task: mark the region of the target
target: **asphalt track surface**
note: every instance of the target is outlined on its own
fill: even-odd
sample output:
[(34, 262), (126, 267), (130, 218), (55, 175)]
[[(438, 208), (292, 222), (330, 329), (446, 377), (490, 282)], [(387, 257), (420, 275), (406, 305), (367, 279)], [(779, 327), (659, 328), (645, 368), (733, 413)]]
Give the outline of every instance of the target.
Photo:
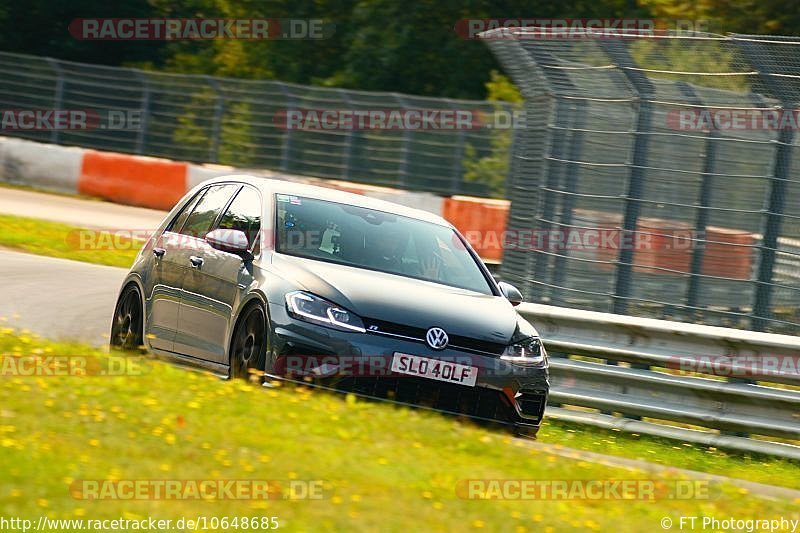
[[(0, 250), (0, 319), (2, 324), (30, 330), (47, 338), (76, 340), (95, 345), (107, 344), (114, 304), (126, 270), (60, 259)], [(80, 227), (148, 230), (156, 227), (165, 214), (159, 211), (13, 189), (0, 188), (0, 212), (66, 223)], [(677, 474), (692, 478), (732, 484), (764, 498), (798, 501), (800, 491), (656, 464), (644, 461), (573, 449), (551, 444), (527, 441), (527, 445), (546, 453), (629, 470), (657, 474)]]
[(80, 228), (125, 230), (136, 231), (156, 229), (167, 213), (161, 211), (145, 208), (126, 206), (95, 200), (36, 192), (27, 190), (0, 187), (0, 213), (34, 218), (68, 224)]
[(90, 264), (60, 259), (0, 250), (0, 317), (4, 317), (3, 325), (30, 330), (44, 337), (57, 340), (77, 340), (94, 345), (107, 344), (117, 294), (126, 273), (125, 269)]
[[(77, 340), (94, 345), (107, 344), (116, 296), (126, 272), (122, 269), (0, 250), (0, 317), (6, 318), (1, 324), (30, 330), (45, 337), (57, 340)], [(165, 215), (163, 211), (120, 205), (96, 200), (10, 188), (0, 187), (0, 213), (58, 222), (82, 228), (119, 230), (135, 232), (150, 231), (158, 226)]]

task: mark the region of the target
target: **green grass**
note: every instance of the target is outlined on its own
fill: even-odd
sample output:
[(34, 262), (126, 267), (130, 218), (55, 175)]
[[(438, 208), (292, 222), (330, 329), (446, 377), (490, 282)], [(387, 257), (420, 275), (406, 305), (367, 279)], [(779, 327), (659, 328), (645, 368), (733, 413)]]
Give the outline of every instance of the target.
[(9, 215), (0, 215), (0, 246), (29, 253), (117, 267), (130, 267), (143, 243), (123, 237), (115, 240), (108, 239), (108, 234), (102, 235), (94, 231), (84, 230), (83, 235), (89, 237), (81, 243), (81, 229), (69, 225), (36, 219)]
[[(704, 516), (747, 518), (796, 517), (796, 502), (762, 500), (731, 486), (712, 491), (712, 499), (639, 501), (634, 500), (512, 501), (461, 499), (454, 490), (460, 479), (608, 480), (648, 478), (648, 474), (566, 459), (528, 448), (521, 440), (440, 415), (316, 391), (286, 387), (266, 389), (242, 382), (225, 382), (204, 373), (188, 371), (151, 358), (129, 356), (141, 372), (130, 376), (12, 377), (0, 375), (0, 516), (105, 519), (121, 517), (181, 518), (199, 516), (278, 516), (282, 529), (306, 531), (354, 529), (376, 531), (438, 530), (566, 531), (591, 530), (640, 531), (660, 530), (661, 517)], [(195, 479), (324, 480), (323, 500), (282, 501), (78, 500), (68, 492), (73, 481), (109, 479)], [(591, 430), (549, 424), (543, 429), (542, 440), (614, 453), (630, 445), (637, 455), (646, 447), (666, 447)], [(48, 354), (108, 357), (101, 352), (81, 345), (47, 342), (26, 333), (0, 328), (0, 354), (4, 360), (13, 355)], [(759, 466), (713, 455), (708, 458), (736, 477), (751, 477)], [(679, 466), (691, 466), (676, 452), (666, 451)], [(782, 464), (783, 475), (800, 477)], [(707, 456), (689, 448), (686, 453)]]

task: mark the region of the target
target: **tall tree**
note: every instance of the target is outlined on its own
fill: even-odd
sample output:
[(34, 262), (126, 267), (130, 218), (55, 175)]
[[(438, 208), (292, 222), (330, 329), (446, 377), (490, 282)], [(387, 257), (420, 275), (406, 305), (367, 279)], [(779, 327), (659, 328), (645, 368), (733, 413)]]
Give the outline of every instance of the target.
[(158, 63), (164, 43), (152, 41), (100, 41), (78, 40), (69, 33), (68, 28), (71, 21), (78, 18), (109, 17), (121, 18), (132, 17), (158, 17), (158, 10), (146, 0), (118, 0), (111, 2), (104, 0), (74, 0), (64, 1), (42, 0), (0, 2), (0, 50), (7, 52), (17, 52), (106, 65), (118, 65), (128, 62), (148, 61)]
[(688, 3), (684, 0), (640, 0), (642, 5), (651, 10), (656, 16), (671, 19), (688, 19), (708, 22), (709, 31), (716, 33), (734, 32), (739, 33), (783, 35), (800, 35), (800, 10), (796, 0), (698, 0)]

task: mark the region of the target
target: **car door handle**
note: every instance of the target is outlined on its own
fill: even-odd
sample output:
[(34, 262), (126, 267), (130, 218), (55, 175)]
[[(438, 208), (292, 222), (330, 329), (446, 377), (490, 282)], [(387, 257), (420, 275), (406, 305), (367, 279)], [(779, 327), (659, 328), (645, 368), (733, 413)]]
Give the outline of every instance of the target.
[(167, 251), (163, 248), (158, 248), (158, 247), (153, 249), (153, 253), (156, 257), (161, 258), (163, 258)]
[(204, 263), (204, 259), (201, 257), (196, 256), (192, 256), (191, 255), (190, 260), (192, 267), (193, 268), (197, 269), (201, 268)]

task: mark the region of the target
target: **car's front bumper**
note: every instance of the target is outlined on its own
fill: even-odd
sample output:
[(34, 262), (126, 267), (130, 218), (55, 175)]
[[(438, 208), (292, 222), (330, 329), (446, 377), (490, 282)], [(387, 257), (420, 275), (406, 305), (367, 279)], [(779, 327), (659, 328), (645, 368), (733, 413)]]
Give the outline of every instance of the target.
[[(548, 366), (521, 366), (501, 360), (498, 356), (449, 349), (434, 351), (423, 342), (389, 335), (340, 331), (298, 320), (289, 316), (284, 305), (270, 304), (270, 318), (273, 333), (266, 373), (297, 379), (323, 380), (327, 386), (380, 398), (389, 398), (399, 402), (432, 407), (438, 410), (515, 426), (522, 433), (535, 434), (542, 420), (549, 390)], [(449, 361), (478, 368), (475, 386), (470, 386), (392, 372), (392, 356), (399, 353)]]

